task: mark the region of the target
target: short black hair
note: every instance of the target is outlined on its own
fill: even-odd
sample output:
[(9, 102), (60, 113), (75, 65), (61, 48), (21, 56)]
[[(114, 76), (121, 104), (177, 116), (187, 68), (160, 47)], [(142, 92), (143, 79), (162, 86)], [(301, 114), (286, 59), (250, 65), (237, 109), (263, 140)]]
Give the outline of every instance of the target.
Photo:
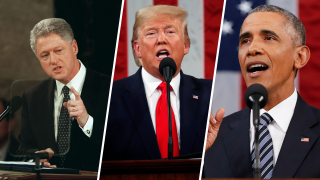
[(306, 35), (305, 28), (301, 21), (295, 15), (288, 11), (282, 8), (272, 5), (261, 5), (257, 7), (250, 12), (249, 15), (256, 12), (274, 12), (279, 14), (285, 17), (286, 19), (285, 25), (289, 25), (290, 27), (287, 26), (287, 30), (289, 28), (293, 28), (295, 32), (293, 33), (295, 34), (291, 34), (291, 37), (295, 46), (299, 46), (306, 45)]

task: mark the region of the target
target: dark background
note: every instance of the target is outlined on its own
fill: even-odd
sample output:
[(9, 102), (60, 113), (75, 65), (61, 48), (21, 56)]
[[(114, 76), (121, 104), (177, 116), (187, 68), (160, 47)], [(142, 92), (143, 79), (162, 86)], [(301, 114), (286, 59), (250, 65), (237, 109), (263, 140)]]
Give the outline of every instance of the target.
[(112, 75), (112, 71), (114, 54), (116, 48), (118, 25), (120, 17), (121, 5), (122, 1), (120, 0), (115, 1), (99, 0), (55, 0), (54, 4), (55, 10), (55, 17), (62, 18), (66, 20), (71, 26), (74, 32), (79, 48), (78, 58), (88, 67), (107, 75)]
[[(0, 98), (8, 100), (14, 95), (19, 95), (33, 84), (39, 82), (48, 77), (43, 70), (37, 58), (31, 49), (30, 44), (30, 32), (34, 25), (43, 19), (56, 17), (65, 19), (71, 26), (74, 32), (79, 48), (78, 57), (87, 67), (104, 74), (111, 76), (112, 74), (114, 55), (116, 47), (118, 26), (120, 16), (122, 1), (120, 0), (113, 1), (101, 0), (8, 0), (1, 0), (0, 3)], [(20, 110), (15, 113), (16, 124), (15, 124), (14, 137), (17, 137), (20, 131)]]

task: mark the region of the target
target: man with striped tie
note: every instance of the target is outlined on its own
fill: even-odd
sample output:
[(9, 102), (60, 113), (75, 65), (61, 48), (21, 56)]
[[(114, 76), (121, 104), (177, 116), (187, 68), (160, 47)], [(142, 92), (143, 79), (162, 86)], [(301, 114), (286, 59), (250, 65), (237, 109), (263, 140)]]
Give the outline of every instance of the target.
[[(267, 179), (274, 178), (320, 178), (320, 172), (320, 142), (318, 138), (320, 134), (320, 110), (309, 105), (301, 98), (294, 86), (294, 80), (298, 70), (307, 64), (310, 56), (310, 51), (306, 44), (304, 27), (300, 20), (291, 13), (281, 8), (270, 5), (263, 5), (256, 8), (247, 16), (242, 25), (239, 38), (239, 49), (238, 56), (242, 74), (246, 82), (247, 87), (255, 83), (259, 83), (266, 87), (269, 96), (267, 105), (260, 112), (259, 140), (254, 138), (255, 131), (252, 120), (252, 110), (246, 108), (227, 117), (222, 121), (223, 112), (218, 111), (215, 121), (211, 123), (207, 141), (209, 146), (213, 144), (208, 150), (205, 158), (204, 177), (245, 178), (253, 178), (254, 141), (259, 141), (261, 168), (261, 178)], [(214, 136), (219, 129), (218, 137)]]

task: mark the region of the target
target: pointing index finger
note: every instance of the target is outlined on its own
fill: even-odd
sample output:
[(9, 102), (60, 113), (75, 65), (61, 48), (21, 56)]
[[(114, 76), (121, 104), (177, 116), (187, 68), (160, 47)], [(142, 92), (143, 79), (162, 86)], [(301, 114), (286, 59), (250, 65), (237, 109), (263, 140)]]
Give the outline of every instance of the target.
[(75, 89), (72, 85), (71, 88), (72, 93), (75, 95), (75, 101), (81, 100), (80, 95)]

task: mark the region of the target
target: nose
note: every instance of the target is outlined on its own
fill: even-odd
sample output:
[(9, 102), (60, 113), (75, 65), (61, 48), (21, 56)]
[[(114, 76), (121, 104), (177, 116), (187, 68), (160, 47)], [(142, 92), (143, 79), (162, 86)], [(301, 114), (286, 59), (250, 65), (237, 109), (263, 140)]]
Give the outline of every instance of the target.
[(57, 55), (54, 54), (56, 53), (52, 53), (51, 52), (50, 57), (51, 64), (55, 65), (58, 61), (58, 59)]
[(157, 38), (157, 43), (158, 45), (162, 44), (166, 44), (167, 42), (166, 37), (164, 32), (159, 32), (158, 39)]
[(263, 50), (261, 42), (258, 40), (253, 39), (248, 49), (248, 53), (247, 54), (248, 56), (252, 56), (264, 54), (264, 50)]

